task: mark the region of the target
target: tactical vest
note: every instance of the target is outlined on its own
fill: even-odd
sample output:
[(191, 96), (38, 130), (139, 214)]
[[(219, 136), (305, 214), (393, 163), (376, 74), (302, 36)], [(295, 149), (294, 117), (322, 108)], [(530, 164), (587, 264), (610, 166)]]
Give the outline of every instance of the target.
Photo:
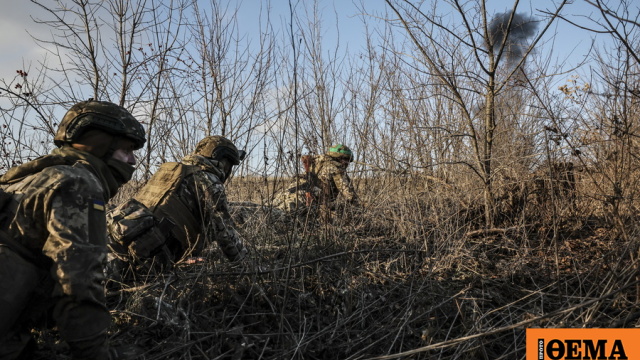
[(171, 235), (180, 242), (184, 250), (197, 243), (197, 239), (202, 227), (202, 223), (200, 219), (196, 218), (187, 205), (179, 196), (177, 191), (186, 177), (200, 170), (198, 166), (187, 165), (177, 162), (169, 162), (161, 165), (158, 170), (147, 183), (134, 197), (137, 200), (143, 204), (160, 219), (167, 218), (172, 219), (176, 225), (171, 228)]

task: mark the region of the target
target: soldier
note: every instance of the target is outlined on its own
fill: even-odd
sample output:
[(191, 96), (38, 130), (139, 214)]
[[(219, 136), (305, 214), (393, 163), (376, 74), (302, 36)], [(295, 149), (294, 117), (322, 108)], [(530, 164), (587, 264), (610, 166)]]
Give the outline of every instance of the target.
[(313, 156), (311, 155), (301, 156), (305, 169), (305, 173), (302, 177), (297, 179), (274, 197), (274, 206), (285, 211), (294, 211), (319, 205), (321, 212), (326, 216), (330, 216), (335, 207), (335, 203), (339, 195), (352, 205), (359, 205), (359, 200), (352, 183), (346, 172), (349, 163), (353, 161), (353, 153), (346, 145), (338, 144), (331, 147), (326, 154)]
[(163, 164), (147, 183), (137, 193), (133, 199), (124, 203), (109, 214), (109, 229), (112, 239), (111, 244), (113, 255), (122, 261), (129, 262), (139, 259), (152, 258), (161, 262), (166, 258), (172, 263), (198, 256), (211, 241), (216, 241), (227, 258), (234, 262), (242, 260), (248, 252), (229, 213), (229, 206), (225, 192), (224, 183), (231, 173), (233, 166), (238, 165), (245, 155), (244, 150), (238, 150), (231, 141), (221, 136), (207, 136), (198, 143), (193, 154), (188, 155), (179, 162), (171, 162)]
[(96, 359), (101, 360), (127, 358), (132, 355), (133, 347), (108, 347), (107, 330), (110, 324), (110, 315), (105, 305), (103, 265), (107, 254), (106, 237), (105, 204), (133, 174), (135, 162), (134, 150), (140, 149), (145, 142), (145, 133), (141, 124), (124, 108), (112, 103), (89, 100), (73, 105), (63, 118), (54, 138), (56, 148), (50, 154), (10, 169), (0, 179), (0, 296), (0, 359), (28, 359), (35, 350), (35, 342), (30, 335), (31, 328), (46, 326), (47, 319), (53, 319), (61, 337), (68, 345), (73, 359)]

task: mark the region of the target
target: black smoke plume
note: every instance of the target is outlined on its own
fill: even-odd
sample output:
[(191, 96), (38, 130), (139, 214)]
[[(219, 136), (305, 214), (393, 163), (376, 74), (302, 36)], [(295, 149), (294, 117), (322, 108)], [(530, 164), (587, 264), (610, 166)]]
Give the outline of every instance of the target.
[(505, 54), (508, 66), (515, 66), (522, 58), (528, 46), (528, 40), (535, 34), (538, 24), (532, 17), (522, 13), (515, 13), (512, 20), (509, 33), (506, 28), (509, 24), (509, 18), (513, 12), (497, 13), (490, 23), (488, 28), (494, 51), (498, 52), (507, 33), (508, 37), (505, 46)]

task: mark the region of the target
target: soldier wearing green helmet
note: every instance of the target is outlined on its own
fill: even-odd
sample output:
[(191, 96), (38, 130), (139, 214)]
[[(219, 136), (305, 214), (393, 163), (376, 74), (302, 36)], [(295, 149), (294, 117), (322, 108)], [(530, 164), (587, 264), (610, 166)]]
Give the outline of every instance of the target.
[(330, 220), (335, 203), (339, 196), (352, 205), (359, 205), (359, 200), (352, 182), (347, 173), (347, 166), (355, 159), (352, 150), (344, 144), (337, 144), (330, 147), (326, 153), (321, 155), (306, 155), (301, 158), (306, 172), (300, 178), (295, 180), (274, 197), (274, 206), (284, 211), (304, 210), (318, 206), (323, 215), (324, 220)]
[(353, 154), (351, 150), (346, 146), (341, 144), (337, 144), (335, 145), (330, 147), (327, 153), (327, 155), (335, 159), (342, 160), (349, 162), (353, 162)]
[[(186, 156), (179, 162), (164, 163), (153, 176), (133, 197), (110, 212), (108, 216), (108, 226), (112, 241), (110, 245), (114, 259), (114, 264), (121, 263), (118, 267), (122, 269), (144, 267), (148, 264), (162, 263), (167, 266), (181, 261), (198, 259), (204, 248), (213, 242), (217, 242), (223, 253), (229, 260), (234, 262), (242, 260), (248, 252), (240, 235), (235, 229), (235, 225), (231, 217), (224, 186), (232, 171), (233, 166), (239, 165), (245, 156), (245, 151), (237, 149), (234, 143), (225, 137), (217, 135), (204, 137), (197, 145), (193, 153)], [(123, 263), (135, 266), (122, 268)]]
[(30, 334), (31, 329), (44, 327), (48, 317), (53, 319), (62, 339), (68, 344), (72, 359), (124, 359), (136, 354), (133, 347), (110, 347), (107, 340), (107, 330), (110, 324), (110, 314), (105, 304), (103, 267), (107, 254), (105, 206), (107, 202), (132, 175), (136, 161), (134, 152), (145, 144), (145, 133), (141, 124), (124, 108), (111, 102), (88, 100), (74, 105), (66, 113), (54, 138), (56, 148), (50, 154), (10, 169), (0, 179), (0, 359), (30, 358), (36, 346)]

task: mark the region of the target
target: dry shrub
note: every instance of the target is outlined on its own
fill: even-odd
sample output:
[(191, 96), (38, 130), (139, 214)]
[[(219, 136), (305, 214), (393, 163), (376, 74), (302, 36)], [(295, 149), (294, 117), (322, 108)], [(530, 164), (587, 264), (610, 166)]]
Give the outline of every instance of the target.
[[(322, 223), (311, 217), (290, 218), (258, 203), (250, 204), (238, 192), (231, 197), (244, 212), (239, 228), (250, 247), (255, 266), (227, 263), (214, 245), (208, 249), (205, 262), (179, 265), (173, 270), (109, 292), (108, 301), (114, 317), (112, 343), (136, 343), (147, 349), (145, 359), (363, 359), (374, 358), (449, 359), (511, 359), (524, 357), (525, 327), (611, 327), (638, 326), (635, 290), (637, 271), (631, 249), (637, 249), (638, 228), (630, 228), (631, 237), (622, 238), (609, 230), (605, 222), (598, 220), (548, 222), (530, 215), (527, 221), (505, 220), (509, 227), (482, 230), (482, 212), (478, 210), (479, 191), (419, 177), (398, 180), (393, 178), (359, 179), (357, 186), (364, 205), (362, 209), (340, 205), (332, 223)], [(592, 214), (582, 207), (581, 182), (577, 185), (576, 214)], [(51, 347), (53, 340), (48, 332), (41, 337), (41, 343)], [(515, 213), (522, 216), (534, 208), (527, 203)], [(514, 182), (525, 186), (529, 181), (528, 177)], [(560, 221), (567, 214), (555, 212)], [(232, 186), (243, 187), (236, 178)], [(258, 185), (254, 183), (246, 185), (247, 190)]]

